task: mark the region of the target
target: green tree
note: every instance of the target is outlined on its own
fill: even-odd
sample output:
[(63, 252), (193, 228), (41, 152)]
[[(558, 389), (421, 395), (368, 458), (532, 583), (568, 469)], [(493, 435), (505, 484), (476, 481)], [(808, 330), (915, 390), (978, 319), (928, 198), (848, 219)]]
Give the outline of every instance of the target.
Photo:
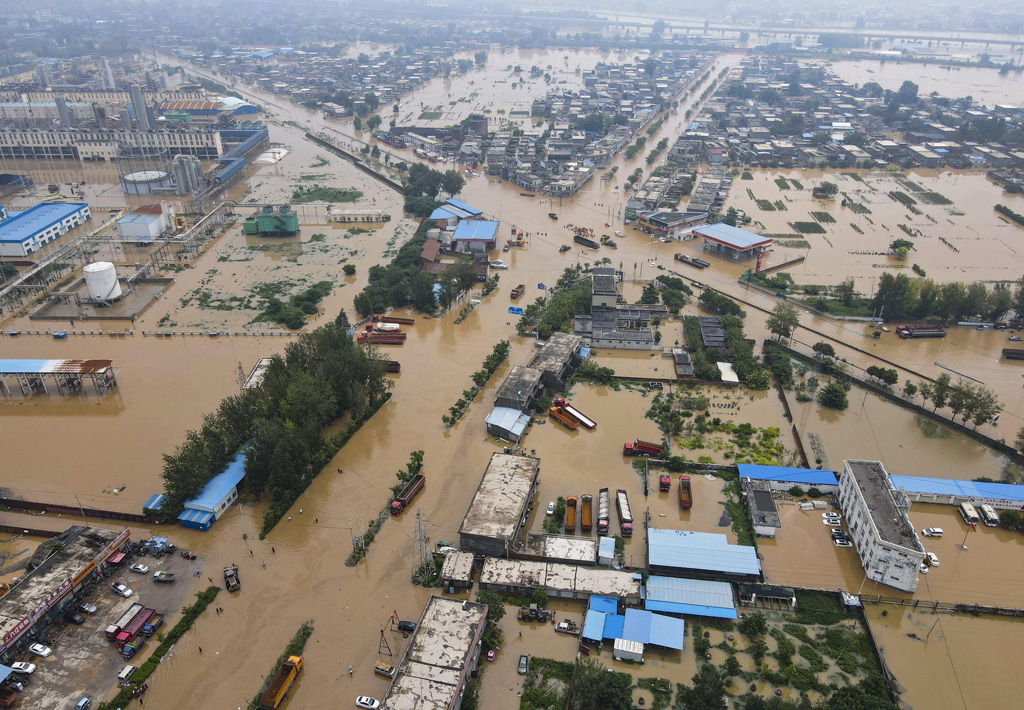
[(836, 352), (832, 345), (823, 341), (820, 341), (813, 346), (812, 349), (819, 357), (835, 358)]
[(833, 380), (823, 387), (821, 389), (818, 394), (818, 401), (822, 406), (842, 411), (848, 408), (849, 404), (847, 393), (847, 389), (837, 381)]
[(799, 324), (799, 314), (796, 308), (790, 304), (785, 302), (780, 302), (775, 305), (767, 320), (767, 326), (770, 332), (777, 337), (780, 341), (785, 338), (790, 338)]
[(488, 605), (487, 620), (496, 624), (504, 617), (506, 611), (503, 599), (495, 592), (489, 590), (479, 590), (477, 594), (477, 602)]
[(951, 389), (951, 376), (947, 373), (942, 373), (934, 382), (932, 386), (930, 399), (933, 405), (933, 411), (945, 406), (950, 397)]
[(343, 271), (345, 275), (350, 276), (356, 274), (356, 266), (352, 264), (345, 264), (343, 267)]
[(820, 191), (829, 197), (832, 197), (837, 194), (839, 190), (837, 185), (833, 183), (827, 181), (823, 181), (819, 186)]
[(745, 613), (737, 626), (740, 632), (752, 639), (759, 636), (763, 636), (768, 633), (768, 624), (766, 616), (760, 612)]
[(441, 188), (449, 197), (453, 197), (461, 192), (465, 185), (465, 178), (455, 169), (445, 171), (440, 182)]
[(744, 382), (748, 388), (755, 391), (763, 391), (769, 389), (771, 382), (771, 374), (768, 370), (762, 369), (756, 369), (748, 374)]
[(370, 131), (374, 131), (381, 125), (382, 121), (381, 116), (374, 114), (368, 118), (366, 125)]
[(474, 55), (474, 60), (477, 65), (481, 65), (486, 63), (487, 59), (487, 52), (480, 50), (482, 51), (477, 51)]
[(578, 663), (570, 692), (569, 710), (632, 710), (632, 677), (626, 673), (610, 672), (596, 659), (588, 658)]
[(908, 379), (906, 381), (902, 391), (905, 398), (910, 398), (914, 396), (918, 391), (918, 386), (912, 382)]
[(675, 710), (709, 710), (721, 708), (725, 693), (725, 680), (721, 673), (712, 665), (704, 663), (692, 679), (693, 687), (680, 687), (674, 706)]
[(655, 304), (659, 302), (660, 298), (659, 288), (653, 284), (648, 284), (644, 286), (640, 301), (643, 304)]

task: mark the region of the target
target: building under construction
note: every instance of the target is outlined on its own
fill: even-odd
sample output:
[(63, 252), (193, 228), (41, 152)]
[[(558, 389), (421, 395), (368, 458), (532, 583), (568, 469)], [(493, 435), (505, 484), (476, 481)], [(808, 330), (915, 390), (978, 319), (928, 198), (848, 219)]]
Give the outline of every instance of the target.
[(73, 394), (81, 390), (84, 381), (89, 380), (98, 392), (104, 393), (112, 389), (117, 385), (116, 372), (111, 360), (25, 359), (0, 359), (0, 392), (6, 395), (11, 395), (13, 385), (20, 388), (24, 396), (30, 396), (40, 391), (49, 393), (48, 382), (62, 395)]
[(243, 234), (250, 235), (276, 237), (282, 236), (286, 237), (298, 235), (299, 231), (298, 216), (289, 205), (281, 205), (275, 210), (274, 206), (266, 205), (243, 222)]

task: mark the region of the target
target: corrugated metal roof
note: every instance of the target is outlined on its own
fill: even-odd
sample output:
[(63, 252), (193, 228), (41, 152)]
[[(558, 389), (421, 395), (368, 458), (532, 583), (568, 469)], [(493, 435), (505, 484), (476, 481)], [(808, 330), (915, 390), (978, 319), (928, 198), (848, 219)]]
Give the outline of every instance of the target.
[(1013, 484), (994, 483), (963, 480), (895, 475), (890, 475), (891, 482), (896, 489), (903, 488), (908, 492), (915, 493), (1015, 501), (1024, 502), (1024, 486)]
[(178, 516), (178, 520), (184, 523), (191, 523), (195, 525), (206, 525), (213, 517), (213, 512), (187, 508)]
[(651, 575), (646, 582), (646, 597), (648, 601), (726, 608), (735, 610), (735, 605), (731, 583)]
[(469, 213), (471, 215), (477, 216), (482, 214), (481, 210), (454, 198), (448, 198), (446, 201), (447, 204)]
[(749, 464), (737, 464), (740, 477), (761, 480), (770, 480), (797, 483), (807, 485), (838, 485), (838, 480), (833, 471)]
[(585, 617), (582, 637), (590, 640), (599, 641), (603, 640), (606, 614), (592, 610), (588, 610)]
[(244, 476), (245, 454), (240, 450), (228, 464), (226, 469), (209, 481), (198, 496), (184, 504), (186, 509), (192, 508), (211, 511), (234, 489)]
[(0, 241), (14, 243), (27, 241), (37, 234), (87, 208), (89, 204), (83, 203), (69, 203), (55, 202), (38, 204), (26, 210), (13, 214), (6, 220), (0, 223)]
[(111, 366), (112, 360), (79, 360), (57, 359), (52, 360), (38, 359), (6, 359), (0, 361), (0, 374), (87, 374), (101, 372)]
[(618, 602), (616, 598), (594, 595), (589, 598), (589, 608), (596, 611), (609, 614), (616, 614), (618, 610)]
[(494, 241), (498, 226), (498, 222), (488, 221), (462, 221), (458, 225), (453, 235), (453, 240), (466, 241)]
[(729, 544), (725, 535), (721, 534), (650, 528), (648, 534), (649, 562), (651, 566), (670, 567), (682, 569), (692, 569), (729, 574), (756, 575), (760, 574), (760, 565), (755, 548)]
[(155, 510), (159, 508), (165, 498), (165, 494), (154, 494), (146, 502), (143, 507), (144, 511), (146, 509)]
[(685, 625), (684, 620), (653, 613), (649, 611), (634, 609), (627, 609), (625, 614), (622, 638), (631, 641), (679, 650), (683, 650)]
[(767, 237), (721, 223), (701, 226), (694, 229), (693, 233), (738, 250), (744, 250), (763, 245), (771, 244), (772, 239)]

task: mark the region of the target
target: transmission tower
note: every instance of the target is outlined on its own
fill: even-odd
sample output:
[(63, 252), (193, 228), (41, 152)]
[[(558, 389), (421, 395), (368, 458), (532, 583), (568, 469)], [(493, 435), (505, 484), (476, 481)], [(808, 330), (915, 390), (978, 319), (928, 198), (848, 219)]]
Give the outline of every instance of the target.
[(414, 577), (428, 559), (429, 554), (427, 528), (427, 521), (423, 518), (421, 508), (417, 507), (415, 528), (412, 536), (413, 548), (413, 568), (412, 573)]

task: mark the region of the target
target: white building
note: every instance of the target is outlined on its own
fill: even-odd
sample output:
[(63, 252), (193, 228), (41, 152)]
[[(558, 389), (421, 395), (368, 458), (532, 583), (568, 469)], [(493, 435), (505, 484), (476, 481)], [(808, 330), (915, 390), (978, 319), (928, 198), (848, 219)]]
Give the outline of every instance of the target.
[(128, 239), (144, 241), (149, 241), (159, 236), (169, 228), (169, 215), (163, 208), (162, 204), (152, 204), (139, 207), (116, 222), (119, 235), (124, 239)]
[(908, 517), (910, 503), (902, 493), (894, 488), (881, 461), (845, 460), (839, 479), (838, 502), (845, 516), (848, 529), (868, 579), (908, 592), (915, 592), (920, 568), (925, 556), (925, 551)]
[(0, 209), (0, 256), (9, 257), (23, 257), (33, 253), (43, 246), (51, 242), (92, 218), (90, 209), (87, 203), (64, 203), (56, 202), (38, 204), (24, 211), (4, 210)]
[(152, 130), (148, 131), (120, 130), (92, 128), (61, 130), (0, 130), (0, 158), (43, 158), (106, 161), (114, 160), (119, 147), (151, 150), (166, 150), (169, 155), (193, 155), (202, 159), (216, 159), (224, 153), (220, 132), (213, 129)]

